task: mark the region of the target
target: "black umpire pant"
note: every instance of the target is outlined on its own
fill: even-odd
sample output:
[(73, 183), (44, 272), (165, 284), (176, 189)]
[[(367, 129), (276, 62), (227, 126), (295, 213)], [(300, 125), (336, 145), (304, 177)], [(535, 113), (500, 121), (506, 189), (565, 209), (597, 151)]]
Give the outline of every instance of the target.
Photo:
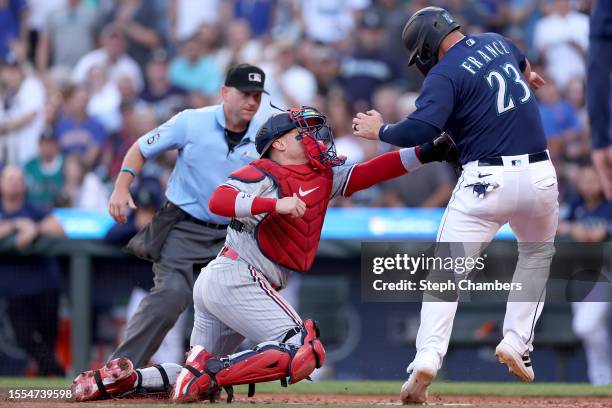
[(109, 358), (127, 357), (138, 367), (145, 366), (156, 351), (168, 332), (174, 325), (181, 314), (193, 300), (192, 290), (195, 279), (194, 275), (217, 255), (224, 243), (226, 235), (226, 229), (214, 229), (195, 222), (191, 218), (176, 223), (169, 233), (162, 248), (159, 260), (153, 264), (154, 286), (146, 297), (141, 301), (135, 314), (128, 322), (125, 339)]

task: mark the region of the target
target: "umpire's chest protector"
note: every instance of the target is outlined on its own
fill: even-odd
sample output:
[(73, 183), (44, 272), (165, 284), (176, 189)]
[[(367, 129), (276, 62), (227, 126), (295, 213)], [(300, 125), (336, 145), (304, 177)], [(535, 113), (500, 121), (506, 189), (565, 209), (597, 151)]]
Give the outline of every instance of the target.
[(273, 212), (264, 217), (257, 226), (254, 233), (260, 249), (265, 256), (274, 262), (290, 269), (302, 272), (308, 271), (315, 259), (325, 215), (332, 189), (333, 173), (330, 167), (321, 172), (313, 170), (310, 164), (282, 166), (275, 162), (267, 159), (260, 159), (250, 164), (271, 177), (279, 191), (279, 198), (297, 195), (307, 206), (304, 216), (296, 219), (289, 215), (283, 215)]

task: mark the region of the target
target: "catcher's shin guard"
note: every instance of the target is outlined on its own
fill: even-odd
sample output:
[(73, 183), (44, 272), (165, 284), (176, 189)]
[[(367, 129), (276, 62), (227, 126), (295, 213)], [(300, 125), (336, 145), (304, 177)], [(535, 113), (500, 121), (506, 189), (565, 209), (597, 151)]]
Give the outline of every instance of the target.
[(254, 383), (280, 380), (282, 385), (286, 387), (288, 380), (292, 384), (307, 378), (314, 369), (321, 367), (325, 359), (325, 351), (321, 342), (318, 337), (319, 333), (315, 323), (311, 320), (306, 320), (301, 328), (302, 340), (302, 346), (276, 342), (267, 342), (259, 344), (255, 349), (242, 352), (223, 358), (210, 358), (205, 361), (204, 370), (197, 375), (191, 371), (192, 377), (179, 393), (174, 392), (173, 397), (178, 396), (177, 401), (190, 401), (200, 399), (211, 399), (222, 387), (228, 392), (228, 403), (233, 399), (232, 385), (249, 384), (249, 397), (254, 395)]

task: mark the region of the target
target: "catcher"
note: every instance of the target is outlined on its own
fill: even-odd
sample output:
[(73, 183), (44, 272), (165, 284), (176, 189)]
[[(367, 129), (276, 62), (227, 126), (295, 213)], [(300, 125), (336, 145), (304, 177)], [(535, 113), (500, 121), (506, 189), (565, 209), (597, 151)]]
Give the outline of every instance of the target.
[[(307, 272), (315, 259), (325, 214), (330, 200), (337, 195), (349, 196), (355, 192), (406, 173), (425, 163), (447, 159), (452, 147), (444, 136), (424, 145), (383, 154), (367, 162), (350, 166), (344, 166), (345, 159), (337, 156), (331, 131), (323, 114), (312, 108), (302, 107), (270, 117), (257, 133), (256, 146), (261, 158), (231, 174), (228, 180), (214, 191), (209, 203), (210, 210), (216, 214), (232, 218), (224, 247), (218, 256), (202, 270), (194, 286), (195, 317), (190, 349), (184, 366), (165, 364), (134, 371), (131, 361), (124, 358), (113, 360), (100, 370), (83, 373), (73, 381), (72, 390), (77, 400), (84, 401), (142, 390), (159, 391), (173, 386), (170, 398), (180, 402), (217, 398), (222, 387), (227, 391), (229, 403), (233, 396), (232, 385), (250, 384), (249, 396), (254, 395), (254, 383), (278, 380), (285, 386), (305, 379), (325, 362), (325, 351), (314, 320), (302, 320), (278, 292), (287, 285), (291, 271)], [(232, 354), (246, 337), (258, 344), (254, 349)]]

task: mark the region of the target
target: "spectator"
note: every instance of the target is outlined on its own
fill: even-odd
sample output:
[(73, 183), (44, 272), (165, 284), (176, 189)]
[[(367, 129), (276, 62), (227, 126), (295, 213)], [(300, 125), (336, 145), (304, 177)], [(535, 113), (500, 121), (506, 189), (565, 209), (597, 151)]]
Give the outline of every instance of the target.
[(169, 39), (174, 42), (182, 42), (192, 37), (197, 32), (199, 27), (203, 24), (208, 24), (213, 25), (226, 20), (225, 16), (229, 14), (229, 6), (224, 1), (216, 0), (171, 0), (169, 11), (170, 26), (169, 31)]
[(92, 169), (99, 159), (101, 148), (106, 138), (106, 133), (101, 123), (87, 113), (87, 109), (89, 101), (89, 95), (87, 90), (83, 87), (70, 87), (65, 94), (65, 103), (61, 114), (55, 125), (55, 130), (61, 151), (65, 155), (78, 154), (82, 159), (87, 169)]
[(192, 37), (183, 43), (179, 56), (175, 57), (170, 64), (169, 71), (170, 82), (176, 87), (180, 87), (188, 91), (196, 91), (208, 96), (217, 94), (223, 82), (223, 77), (215, 62), (211, 57), (202, 55), (199, 44), (196, 37)]
[(18, 48), (24, 50), (27, 45), (28, 19), (28, 8), (26, 0), (5, 0), (0, 3), (0, 58), (4, 59), (11, 52), (16, 53)]
[(154, 110), (158, 120), (160, 123), (165, 121), (185, 107), (186, 103), (186, 91), (179, 87), (171, 84), (169, 80), (168, 67), (168, 60), (163, 50), (156, 54), (147, 65), (146, 70), (146, 83), (145, 88), (140, 95), (140, 101)]
[(312, 73), (296, 63), (295, 44), (284, 40), (280, 40), (271, 46), (270, 51), (274, 58), (272, 63), (263, 64), (261, 68), (265, 71), (267, 79), (266, 89), (269, 93), (270, 100), (276, 105), (280, 107), (286, 108), (305, 105), (309, 106), (312, 105), (317, 89), (316, 79)]
[(262, 48), (260, 43), (257, 39), (252, 39), (250, 24), (244, 20), (233, 20), (227, 25), (225, 34), (226, 44), (219, 51), (216, 55), (215, 60), (221, 73), (226, 73), (230, 66), (241, 63), (250, 63), (259, 62), (262, 58)]
[(273, 11), (276, 1), (274, 0), (234, 0), (234, 18), (248, 21), (253, 37), (258, 38), (270, 32), (272, 24)]
[(575, 76), (585, 77), (585, 58), (588, 45), (589, 19), (586, 15), (573, 11), (569, 0), (554, 0), (550, 14), (539, 21), (535, 27), (534, 40), (534, 45), (545, 61), (547, 72), (555, 81), (561, 89), (565, 89), (570, 79)]
[(449, 200), (456, 181), (456, 178), (448, 164), (436, 162), (431, 164), (431, 166), (424, 166), (409, 174), (386, 183), (382, 185), (382, 195), (378, 204), (387, 207), (445, 207)]
[(85, 5), (82, 0), (68, 0), (66, 6), (51, 13), (48, 18), (41, 33), (36, 52), (36, 67), (43, 72), (50, 66), (53, 70), (66, 71), (72, 69), (82, 57), (94, 48), (94, 31), (97, 20), (95, 10)]
[(24, 170), (25, 181), (27, 189), (27, 200), (32, 203), (41, 208), (51, 209), (56, 197), (61, 190), (64, 183), (64, 159), (60, 152), (56, 136), (52, 128), (48, 127), (43, 133), (39, 140), (39, 153), (37, 157), (31, 160), (25, 165)]
[(0, 69), (0, 80), (3, 91), (1, 95), (2, 103), (0, 107), (0, 162), (16, 164), (23, 164), (37, 155), (38, 138), (44, 128), (45, 112), (45, 91), (41, 82), (35, 77), (26, 73), (22, 65), (13, 54), (8, 54)]
[(156, 8), (152, 6), (150, 1), (142, 0), (122, 0), (113, 10), (111, 14), (111, 19), (115, 27), (124, 37), (127, 43), (127, 54), (135, 60), (142, 69), (150, 57), (152, 51), (161, 45), (161, 39), (156, 30), (157, 18)]
[(137, 91), (143, 90), (143, 80), (141, 71), (135, 60), (126, 53), (126, 38), (120, 29), (115, 25), (109, 23), (102, 31), (100, 35), (101, 48), (92, 51), (84, 55), (77, 63), (72, 73), (72, 80), (76, 83), (81, 85), (86, 82), (91, 70), (95, 67), (104, 67), (108, 74), (108, 79), (116, 85), (122, 77), (127, 77), (132, 80)]
[(28, 17), (27, 58), (34, 63), (35, 59), (35, 55), (41, 35), (45, 28), (45, 25), (50, 15), (54, 12), (65, 7), (66, 0), (27, 0), (28, 6)]
[[(58, 265), (54, 259), (45, 257), (3, 256), (1, 263), (3, 275), (0, 281), (0, 296), (7, 299), (9, 315), (18, 346), (25, 350), (37, 363), (39, 376), (64, 376), (64, 370), (59, 364), (54, 353), (57, 336), (60, 278)], [(26, 199), (24, 180), (21, 169), (13, 164), (4, 168), (0, 180), (0, 240), (13, 237), (15, 249), (23, 250), (29, 247), (40, 235), (63, 236), (63, 230), (55, 218), (40, 210)]]
[(550, 151), (553, 161), (560, 158), (564, 153), (566, 143), (575, 141), (580, 139), (582, 131), (578, 115), (574, 107), (566, 100), (561, 98), (561, 94), (555, 82), (551, 79), (547, 79), (547, 83), (540, 88), (537, 92), (541, 118)]
[(612, 233), (612, 201), (606, 200), (603, 194), (601, 183), (592, 166), (588, 165), (583, 167), (580, 171), (576, 186), (580, 197), (578, 201), (570, 204), (570, 208), (569, 213), (564, 222), (560, 223), (558, 235), (568, 235), (578, 242), (601, 242), (606, 240)]
[(395, 56), (386, 50), (386, 36), (380, 15), (372, 10), (367, 10), (362, 17), (357, 34), (358, 44), (352, 55), (343, 61), (341, 67), (341, 77), (349, 98), (353, 103), (353, 111), (365, 111), (372, 103), (372, 96), (376, 89), (382, 85), (398, 80), (400, 76), (399, 63)]
[(341, 95), (334, 95), (330, 98), (330, 102), (325, 112), (327, 113), (329, 124), (333, 130), (337, 153), (347, 158), (346, 164), (356, 164), (365, 161), (365, 153), (363, 145), (369, 141), (364, 141), (360, 138), (356, 138), (352, 136), (351, 122), (352, 112), (346, 99)]
[(115, 82), (110, 79), (108, 68), (100, 64), (92, 67), (88, 73), (87, 80), (85, 84), (90, 96), (87, 108), (88, 113), (102, 124), (106, 132), (110, 133), (118, 131), (122, 125), (121, 121), (120, 108), (122, 97), (119, 86), (120, 78)]
[(317, 83), (318, 94), (325, 96), (335, 87), (340, 87), (340, 62), (338, 57), (333, 48), (326, 46), (320, 46), (314, 49), (315, 52), (309, 56), (313, 61), (313, 67), (312, 71), (315, 76)]
[[(582, 168), (579, 175), (577, 186), (580, 196), (579, 202), (573, 203), (566, 219), (559, 223), (558, 235), (570, 236), (578, 242), (605, 242), (612, 234), (612, 201), (606, 200), (604, 196), (600, 179), (592, 166), (588, 165)], [(609, 350), (611, 340), (608, 321), (610, 306), (609, 302), (599, 301), (592, 302), (585, 299), (585, 301), (572, 303), (572, 308), (574, 313), (573, 328), (576, 334), (583, 342), (588, 365), (588, 374), (590, 382), (595, 385), (607, 385), (612, 384), (612, 360)]]
[(354, 22), (359, 13), (370, 5), (370, 0), (338, 0), (334, 1), (322, 0), (311, 0), (309, 1), (302, 1), (302, 25), (308, 38), (321, 43), (334, 45), (338, 46), (340, 42), (346, 41), (354, 26)]
[(65, 159), (64, 170), (64, 185), (58, 196), (56, 205), (59, 207), (67, 207), (95, 211), (104, 212), (108, 204), (108, 191), (98, 176), (94, 173), (88, 170), (82, 158), (77, 153), (69, 156)]

